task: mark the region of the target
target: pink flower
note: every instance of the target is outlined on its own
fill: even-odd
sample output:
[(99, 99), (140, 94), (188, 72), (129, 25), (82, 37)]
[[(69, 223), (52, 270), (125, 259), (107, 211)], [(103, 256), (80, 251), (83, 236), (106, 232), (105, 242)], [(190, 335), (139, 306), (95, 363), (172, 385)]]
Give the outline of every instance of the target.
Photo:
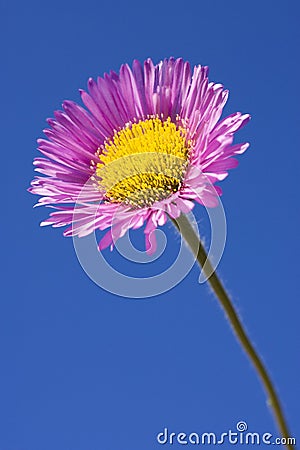
[(65, 236), (84, 236), (98, 229), (109, 229), (100, 242), (100, 249), (107, 247), (131, 228), (135, 229), (145, 225), (146, 250), (150, 252), (155, 250), (153, 236), (150, 244), (150, 235), (156, 227), (164, 225), (169, 216), (176, 219), (180, 214), (189, 212), (197, 202), (208, 207), (214, 207), (222, 190), (214, 184), (226, 178), (228, 170), (237, 166), (237, 160), (231, 156), (243, 153), (248, 147), (248, 143), (232, 145), (235, 132), (250, 120), (249, 114), (234, 113), (219, 122), (228, 94), (222, 85), (207, 81), (208, 67), (197, 66), (191, 71), (189, 63), (179, 59), (169, 58), (156, 65), (149, 59), (142, 65), (135, 60), (131, 69), (128, 65), (121, 66), (119, 74), (111, 72), (96, 80), (88, 79), (88, 92), (81, 91), (81, 97), (86, 109), (70, 101), (63, 102), (63, 111), (55, 111), (55, 119), (48, 119), (49, 128), (43, 131), (48, 139), (38, 139), (39, 150), (45, 156), (34, 160), (35, 170), (46, 176), (34, 178), (30, 192), (42, 196), (37, 205), (45, 205), (57, 209), (40, 225), (71, 226), (64, 232)]

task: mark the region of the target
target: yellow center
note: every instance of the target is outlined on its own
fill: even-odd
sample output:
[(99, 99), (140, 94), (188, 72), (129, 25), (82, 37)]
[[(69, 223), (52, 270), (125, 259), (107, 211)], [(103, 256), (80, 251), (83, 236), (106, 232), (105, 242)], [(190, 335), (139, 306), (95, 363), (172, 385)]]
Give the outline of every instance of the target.
[(170, 118), (164, 121), (155, 116), (138, 122), (126, 125), (123, 129), (115, 133), (112, 139), (106, 142), (98, 151), (101, 162), (97, 164), (96, 171), (100, 188), (106, 192), (106, 198), (113, 202), (121, 202), (139, 208), (151, 205), (155, 202), (166, 198), (179, 189), (186, 170), (188, 154), (190, 143), (186, 137), (186, 129), (173, 123)]

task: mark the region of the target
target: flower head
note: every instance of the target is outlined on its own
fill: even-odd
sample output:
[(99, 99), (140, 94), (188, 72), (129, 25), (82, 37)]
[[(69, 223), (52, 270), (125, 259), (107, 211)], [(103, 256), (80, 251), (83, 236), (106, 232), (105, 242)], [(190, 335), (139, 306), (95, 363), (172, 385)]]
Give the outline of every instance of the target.
[(149, 237), (155, 228), (164, 224), (169, 216), (176, 219), (180, 214), (189, 212), (193, 207), (195, 201), (209, 207), (215, 206), (221, 191), (215, 183), (226, 178), (228, 169), (236, 167), (238, 161), (231, 156), (242, 153), (248, 148), (248, 143), (232, 145), (234, 135), (250, 118), (248, 114), (235, 113), (219, 121), (229, 93), (222, 86), (208, 81), (208, 67), (196, 66), (192, 72), (189, 63), (182, 60), (169, 58), (156, 65), (149, 59), (142, 64), (135, 60), (131, 69), (128, 65), (122, 65), (119, 74), (111, 72), (96, 80), (88, 79), (88, 92), (81, 91), (81, 97), (86, 109), (71, 101), (63, 102), (63, 111), (55, 111), (55, 119), (47, 119), (50, 127), (44, 131), (47, 139), (39, 139), (39, 150), (45, 157), (35, 159), (36, 170), (46, 176), (34, 178), (30, 192), (41, 195), (38, 205), (46, 205), (56, 209), (41, 225), (51, 225), (55, 227), (71, 225), (63, 234), (84, 236), (98, 229), (109, 229), (99, 244), (101, 249), (113, 244), (114, 240), (122, 236), (131, 228), (136, 229), (145, 224), (146, 249), (150, 252), (155, 250), (155, 243)]

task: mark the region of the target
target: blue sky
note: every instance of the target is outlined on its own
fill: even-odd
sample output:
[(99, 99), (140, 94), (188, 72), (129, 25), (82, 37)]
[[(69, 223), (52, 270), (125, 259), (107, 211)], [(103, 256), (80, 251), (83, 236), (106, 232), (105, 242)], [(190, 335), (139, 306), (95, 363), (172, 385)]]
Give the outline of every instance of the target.
[[(48, 213), (46, 209), (31, 209), (36, 199), (26, 191), (33, 174), (32, 159), (37, 156), (36, 138), (41, 137), (45, 122), (66, 98), (79, 101), (78, 88), (85, 88), (88, 77), (100, 75), (111, 69), (117, 70), (122, 63), (149, 57), (156, 61), (171, 55), (209, 66), (211, 80), (221, 82), (231, 91), (225, 114), (239, 110), (252, 114), (252, 122), (238, 134), (237, 141), (249, 140), (252, 146), (240, 160), (240, 164), (222, 184), (228, 231), (228, 237), (219, 272), (256, 347), (262, 355), (280, 394), (293, 436), (300, 438), (299, 377), (299, 209), (298, 192), (300, 132), (299, 123), (299, 4), (296, 0), (278, 1), (190, 1), (114, 2), (89, 1), (13, 2), (2, 0), (0, 6), (3, 55), (1, 72), (2, 98), (2, 212), (2, 297), (0, 303), (0, 450), (152, 450), (160, 447), (154, 439), (164, 427), (175, 432), (225, 432), (241, 420), (247, 421), (250, 431), (277, 433), (262, 390), (253, 369), (237, 343), (223, 314), (208, 287), (197, 283), (199, 271), (196, 266), (180, 284), (168, 292), (150, 299), (134, 300), (115, 296), (99, 288), (84, 273), (77, 260), (71, 239), (63, 238), (61, 231), (38, 226)], [(207, 232), (202, 208), (196, 208), (196, 214), (201, 223), (203, 237)], [(172, 228), (167, 226), (165, 231), (169, 241), (176, 239)], [(112, 254), (107, 257), (118, 265), (118, 254)]]

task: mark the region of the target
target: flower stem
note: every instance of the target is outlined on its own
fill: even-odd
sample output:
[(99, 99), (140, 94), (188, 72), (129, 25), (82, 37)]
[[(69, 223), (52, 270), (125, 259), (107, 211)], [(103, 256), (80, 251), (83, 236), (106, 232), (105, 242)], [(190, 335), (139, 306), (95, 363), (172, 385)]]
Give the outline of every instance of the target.
[(174, 225), (182, 235), (188, 245), (195, 256), (199, 264), (203, 269), (214, 292), (224, 310), (236, 336), (242, 347), (248, 356), (256, 371), (265, 389), (268, 399), (268, 403), (272, 409), (277, 425), (283, 438), (285, 438), (287, 443), (285, 445), (287, 449), (293, 450), (294, 446), (288, 442), (290, 435), (281, 405), (269, 375), (261, 359), (254, 348), (246, 333), (235, 309), (226, 291), (207, 257), (205, 249), (188, 218), (186, 215), (182, 214), (177, 220), (170, 218)]

